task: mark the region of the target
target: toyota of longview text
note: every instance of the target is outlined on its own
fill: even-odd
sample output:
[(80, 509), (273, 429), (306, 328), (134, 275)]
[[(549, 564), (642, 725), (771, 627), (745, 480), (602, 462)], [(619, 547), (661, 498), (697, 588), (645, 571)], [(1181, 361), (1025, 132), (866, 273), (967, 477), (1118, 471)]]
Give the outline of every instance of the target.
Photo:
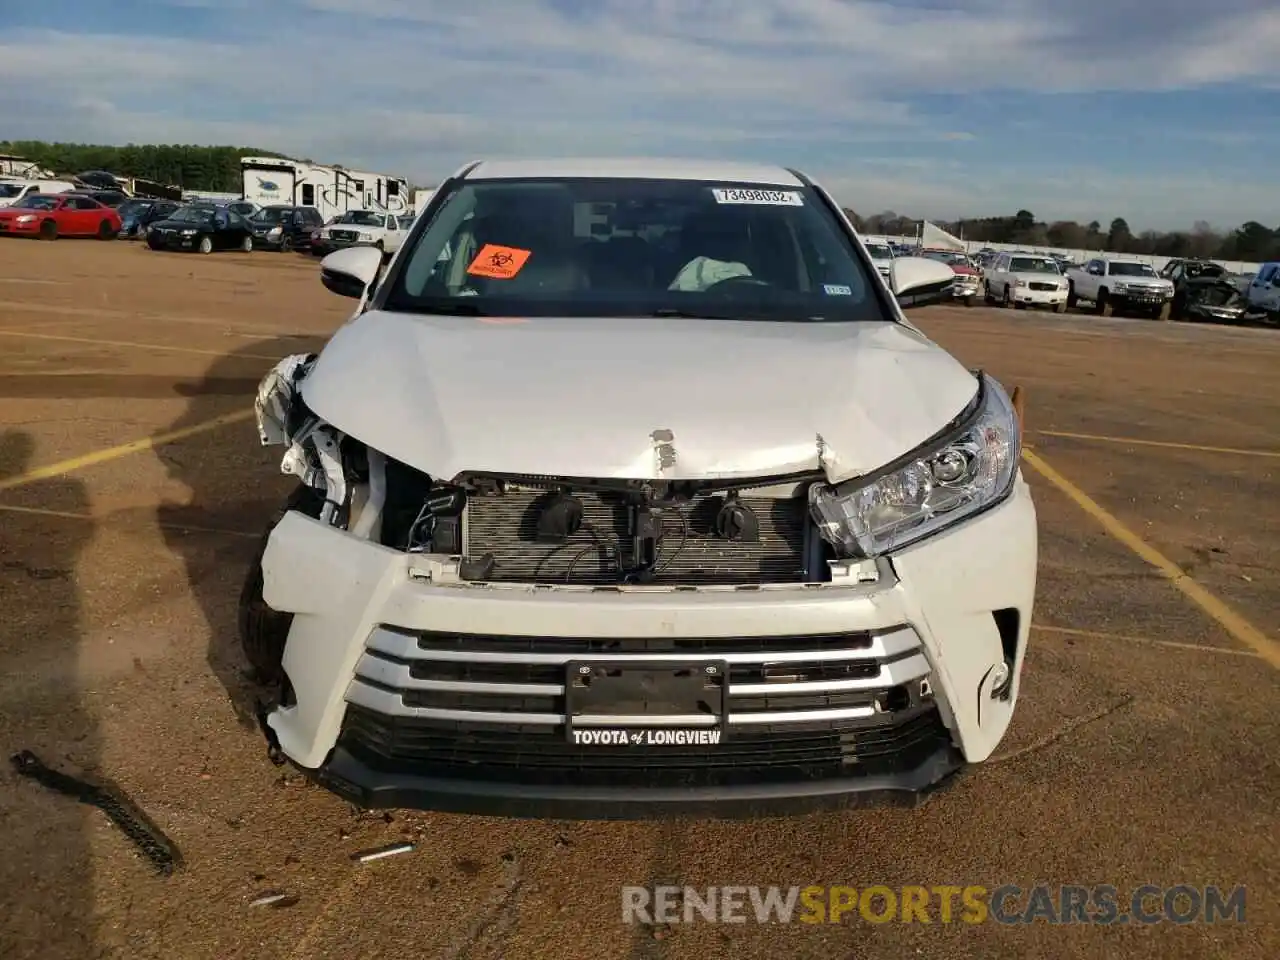
[(1017, 705), (1036, 582), (1036, 512), (1019, 468), (1021, 400), (989, 374), (967, 368), (913, 327), (902, 310), (948, 297), (954, 271), (928, 258), (895, 257), (884, 278), (830, 193), (798, 171), (768, 166), (669, 160), (476, 161), (439, 186), (389, 264), (377, 249), (342, 249), (321, 262), (324, 286), (357, 302), (355, 313), (318, 353), (285, 357), (260, 384), (256, 405), (261, 442), (283, 447), (282, 470), (298, 484), (267, 531), (241, 597), (244, 653), (274, 696), (262, 716), (272, 759), (292, 763), (353, 803), (520, 816), (631, 818), (672, 812), (747, 815), (865, 802), (915, 802), (992, 755)]

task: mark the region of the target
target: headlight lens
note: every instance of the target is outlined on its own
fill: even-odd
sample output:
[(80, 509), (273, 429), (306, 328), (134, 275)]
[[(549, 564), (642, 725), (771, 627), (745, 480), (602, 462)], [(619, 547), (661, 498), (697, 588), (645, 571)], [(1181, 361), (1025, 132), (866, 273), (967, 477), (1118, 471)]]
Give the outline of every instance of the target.
[(358, 241), (371, 241), (373, 238), (372, 234), (365, 232), (359, 232), (358, 235)]
[(1002, 500), (1013, 487), (1020, 453), (1019, 425), (1009, 396), (996, 381), (983, 374), (981, 403), (971, 418), (950, 437), (928, 445), (907, 462), (879, 478), (856, 487), (857, 480), (838, 488), (815, 483), (809, 494), (811, 512), (823, 538), (832, 544), (841, 556), (872, 557), (898, 549), (929, 536)]
[(198, 232), (194, 229), (184, 229), (181, 231), (181, 235), (186, 236), (194, 236)]
[(24, 214), (16, 218), (16, 222), (21, 223), (25, 223), (33, 221), (36, 219), (36, 215), (30, 214)]

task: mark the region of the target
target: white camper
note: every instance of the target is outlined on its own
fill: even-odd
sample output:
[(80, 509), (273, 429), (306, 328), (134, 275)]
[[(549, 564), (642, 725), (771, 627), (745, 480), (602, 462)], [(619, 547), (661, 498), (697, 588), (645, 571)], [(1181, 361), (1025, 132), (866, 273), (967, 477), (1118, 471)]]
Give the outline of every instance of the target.
[(409, 194), (407, 181), (403, 178), (382, 174), (355, 171), (339, 166), (326, 166), (278, 158), (244, 157), (241, 161), (244, 199), (262, 206), (289, 204), (316, 208), (326, 220), (350, 210), (373, 210), (402, 215), (408, 210)]
[(429, 189), (418, 189), (413, 191), (412, 210), (415, 215), (421, 214), (436, 191), (433, 187)]

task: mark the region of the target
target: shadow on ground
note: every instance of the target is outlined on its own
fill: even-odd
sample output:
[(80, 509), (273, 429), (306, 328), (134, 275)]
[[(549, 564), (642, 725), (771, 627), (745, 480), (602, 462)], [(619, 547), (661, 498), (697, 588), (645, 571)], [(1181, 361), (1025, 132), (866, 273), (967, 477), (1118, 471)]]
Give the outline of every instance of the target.
[[(78, 670), (82, 639), (81, 605), (77, 582), (78, 558), (94, 534), (91, 522), (44, 524), (40, 518), (7, 513), (0, 522), (0, 701), (0, 738), (6, 757), (28, 749), (49, 765), (75, 776), (96, 772), (102, 748), (95, 716), (85, 697)], [(19, 777), (7, 762), (0, 787), (0, 835), (5, 838), (0, 870), (0, 955), (7, 960), (79, 960), (95, 955), (92, 834), (98, 821), (74, 800)], [(88, 495), (81, 481), (63, 477), (40, 479), (22, 488), (31, 494), (79, 513), (88, 513)], [(0, 432), (0, 481), (17, 477), (31, 468), (36, 445), (31, 435), (17, 430)]]
[[(208, 539), (188, 536), (186, 530), (203, 528), (254, 533), (264, 531), (296, 482), (279, 474), (280, 448), (261, 448), (252, 420), (217, 430), (175, 447), (159, 446), (156, 453), (171, 477), (190, 490), (188, 503), (163, 502), (157, 506), (157, 521), (169, 549), (184, 565), (191, 592), (206, 621), (209, 637), (207, 656), (209, 667), (222, 685), (239, 722), (246, 727), (255, 726), (254, 705), (271, 692), (258, 684), (240, 648), (237, 624), (239, 593), (260, 543), (250, 538), (222, 538), (211, 548)], [(235, 411), (251, 409), (258, 384), (272, 364), (262, 358), (319, 349), (320, 343), (287, 337), (253, 342), (216, 360), (199, 381), (179, 387), (189, 401), (181, 416), (157, 433), (186, 429)]]

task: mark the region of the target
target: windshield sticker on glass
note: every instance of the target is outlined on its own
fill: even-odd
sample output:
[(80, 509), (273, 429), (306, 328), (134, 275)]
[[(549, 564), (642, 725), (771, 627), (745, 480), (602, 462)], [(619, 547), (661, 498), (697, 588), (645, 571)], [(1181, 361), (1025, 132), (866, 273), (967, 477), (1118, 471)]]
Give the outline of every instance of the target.
[(517, 248), (494, 244), (486, 244), (478, 253), (466, 270), (469, 275), (497, 279), (511, 279), (517, 275), (531, 256), (531, 251)]
[(791, 191), (731, 188), (713, 188), (712, 193), (718, 203), (725, 204), (750, 204), (796, 206), (803, 206), (803, 200), (800, 193)]
[(827, 295), (840, 296), (852, 296), (852, 290), (849, 285), (829, 284), (824, 284), (824, 290)]

